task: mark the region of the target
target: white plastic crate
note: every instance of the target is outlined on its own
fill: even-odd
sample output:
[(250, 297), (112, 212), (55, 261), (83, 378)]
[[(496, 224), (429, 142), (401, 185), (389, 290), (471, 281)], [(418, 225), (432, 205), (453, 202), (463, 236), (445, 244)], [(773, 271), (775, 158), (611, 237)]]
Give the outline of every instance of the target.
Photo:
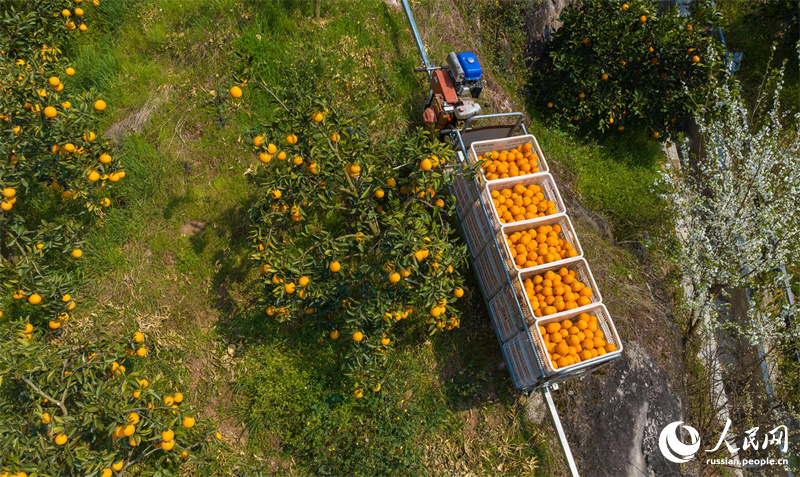
[[(530, 174), (526, 174), (513, 177), (514, 178), (521, 178), (531, 175), (545, 173), (549, 172), (549, 168), (536, 138), (532, 135), (524, 135), (505, 138), (473, 142), (470, 147), (469, 154), (469, 163), (475, 165), (482, 155), (488, 151), (495, 151), (510, 150), (526, 143), (531, 143), (533, 146), (533, 151), (537, 156), (537, 164), (539, 172)], [(491, 180), (487, 180), (481, 167), (478, 176), (482, 182), (490, 184), (495, 182), (513, 178)]]
[(470, 179), (468, 173), (464, 171), (459, 171), (454, 173), (454, 176), (452, 188), (454, 197), (455, 197), (457, 206), (462, 210), (466, 210), (477, 201), (477, 192), (474, 179)]
[(473, 255), (476, 259), (487, 243), (492, 242), (492, 233), (483, 215), (483, 212), (477, 202), (473, 202), (465, 211), (461, 223), (467, 239), (473, 252)]
[(506, 342), (512, 338), (526, 327), (526, 323), (520, 315), (519, 308), (513, 291), (511, 287), (506, 286), (501, 288), (494, 298), (488, 301), (490, 311), (493, 318), (495, 326), (502, 343)]
[(487, 295), (485, 298), (488, 300), (494, 296), (503, 287), (508, 285), (508, 280), (497, 250), (493, 244), (489, 244), (484, 249), (474, 260), (474, 263)]
[(503, 345), (503, 351), (506, 356), (512, 377), (515, 383), (518, 388), (526, 388), (536, 383), (542, 376), (541, 370), (536, 363), (535, 352), (533, 346), (527, 333), (519, 333), (518, 335)]
[[(514, 223), (502, 226), (496, 234), (497, 241), (500, 245), (502, 257), (507, 270), (516, 272), (521, 271), (527, 272), (546, 267), (563, 264), (572, 258), (583, 257), (583, 252), (578, 239), (571, 222), (567, 215), (563, 214), (557, 214), (527, 221)], [(505, 236), (510, 235), (516, 232), (528, 230), (537, 228), (543, 225), (553, 225), (557, 224), (561, 226), (562, 231), (558, 236), (563, 239), (572, 244), (574, 249), (577, 253), (576, 256), (526, 268), (520, 268), (512, 258), (512, 254)]]
[[(580, 372), (601, 360), (605, 361), (621, 354), (623, 346), (609, 313), (606, 307), (602, 304), (595, 304), (580, 310), (573, 310), (537, 320), (534, 324), (530, 325), (530, 334), (533, 338), (535, 351), (542, 366), (542, 370), (545, 375), (549, 375), (571, 370), (575, 372)], [(552, 322), (560, 322), (568, 319), (575, 322), (581, 313), (598, 316), (598, 329), (602, 330), (606, 341), (616, 346), (616, 350), (563, 368), (554, 369), (551, 362), (542, 336), (538, 328)]]
[[(524, 176), (520, 178), (512, 178), (494, 181), (481, 189), (481, 197), (492, 227), (494, 231), (500, 230), (501, 226), (506, 225), (502, 223), (492, 200), (491, 193), (494, 190), (501, 190), (509, 188), (513, 188), (515, 184), (521, 184), (526, 187), (532, 184), (536, 184), (542, 187), (542, 192), (546, 200), (550, 200), (556, 203), (556, 214), (562, 214), (566, 212), (565, 206), (552, 176), (546, 172), (542, 174)], [(537, 217), (535, 218), (511, 223), (515, 224), (528, 223), (533, 221), (542, 219), (544, 217)]]
[(576, 271), (576, 278), (592, 289), (591, 303), (571, 310), (565, 310), (561, 312), (545, 316), (541, 318), (549, 318), (556, 317), (575, 312), (579, 313), (597, 304), (602, 302), (602, 298), (587, 262), (582, 258), (577, 257), (562, 261), (558, 264), (548, 264), (534, 269), (530, 269), (519, 273), (518, 278), (512, 281), (512, 285), (515, 293), (518, 299), (523, 313), (523, 317), (529, 325), (538, 319), (535, 315), (523, 286), (524, 280), (535, 275), (543, 274), (549, 270), (556, 271), (562, 267)]

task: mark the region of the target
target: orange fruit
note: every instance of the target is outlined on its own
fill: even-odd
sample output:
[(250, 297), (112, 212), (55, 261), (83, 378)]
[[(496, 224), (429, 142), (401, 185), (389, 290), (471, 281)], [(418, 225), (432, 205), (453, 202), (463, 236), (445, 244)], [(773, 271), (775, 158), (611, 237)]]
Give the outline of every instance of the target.
[(61, 446), (67, 443), (67, 435), (62, 433), (62, 434), (57, 435), (55, 439), (55, 444)]
[(103, 111), (105, 110), (107, 105), (106, 105), (105, 101), (99, 99), (94, 102), (93, 106), (95, 110), (99, 111)]
[(336, 340), (338, 339), (340, 335), (338, 331), (336, 330), (334, 330), (330, 332), (330, 337), (331, 339)]
[(57, 116), (57, 111), (55, 108), (51, 106), (47, 106), (44, 110), (44, 114), (47, 118), (51, 119)]
[(183, 427), (188, 428), (192, 428), (195, 424), (195, 418), (189, 416), (185, 416), (182, 422)]
[(334, 261), (330, 263), (329, 268), (330, 271), (335, 273), (339, 271), (341, 268), (341, 266), (339, 262), (338, 261)]
[(243, 95), (241, 88), (237, 86), (235, 86), (230, 89), (230, 95), (234, 98), (239, 98)]
[(354, 334), (353, 332), (352, 338), (354, 341), (359, 342), (363, 340), (364, 336), (362, 332), (358, 331), (357, 330)]

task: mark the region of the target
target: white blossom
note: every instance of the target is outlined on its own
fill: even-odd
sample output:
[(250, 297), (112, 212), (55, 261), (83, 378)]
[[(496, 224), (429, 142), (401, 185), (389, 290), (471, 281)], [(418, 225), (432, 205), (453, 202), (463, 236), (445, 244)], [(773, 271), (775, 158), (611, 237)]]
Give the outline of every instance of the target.
[(772, 104), (760, 124), (751, 124), (752, 118), (733, 85), (722, 85), (712, 93), (710, 113), (698, 120), (704, 154), (699, 158), (687, 158), (684, 169), (668, 168), (661, 175), (670, 187), (664, 198), (675, 208), (677, 221), (674, 256), (686, 283), (681, 304), (694, 320), (701, 319), (712, 327), (731, 326), (719, 320), (717, 311), (722, 311), (719, 298), (732, 288), (753, 290), (748, 326), (740, 330), (753, 341), (787, 335), (784, 320), (788, 313), (797, 313), (797, 309), (790, 309), (784, 298), (784, 278), (778, 268), (800, 250), (800, 161), (798, 132), (784, 127), (787, 118), (780, 117), (779, 98), (783, 76), (782, 72), (771, 94), (762, 96)]

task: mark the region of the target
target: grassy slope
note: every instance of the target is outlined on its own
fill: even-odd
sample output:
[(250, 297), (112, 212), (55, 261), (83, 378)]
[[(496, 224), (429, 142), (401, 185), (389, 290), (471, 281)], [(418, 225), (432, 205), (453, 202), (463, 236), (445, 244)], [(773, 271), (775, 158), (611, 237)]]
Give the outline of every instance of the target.
[[(375, 130), (385, 134), (402, 133), (417, 116), (424, 85), (410, 72), (417, 59), (402, 16), (375, 2), (325, 2), (324, 24), (312, 23), (308, 3), (256, 2), (245, 4), (225, 0), (210, 2), (103, 3), (105, 30), (98, 28), (74, 51), (79, 80), (101, 89), (110, 106), (107, 127), (125, 133), (120, 137), (122, 160), (128, 174), (103, 227), (92, 232), (86, 263), (86, 295), (98, 298), (93, 309), (110, 308), (109, 325), (136, 327), (147, 332), (155, 348), (145, 360), (168, 371), (173, 380), (187, 389), (187, 400), (223, 432), (225, 445), (184, 468), (186, 474), (217, 475), (218, 465), (229, 466), (243, 450), (262, 469), (367, 474), (474, 470), (481, 474), (502, 470), (513, 475), (530, 471), (537, 460), (546, 474), (559, 467), (543, 444), (548, 428), (537, 430), (520, 417), (507, 371), (496, 369), (502, 357), (484, 312), (476, 313), (460, 332), (401, 349), (392, 363), (398, 379), (380, 398), (360, 403), (339, 395), (330, 350), (316, 346), (317, 340), (280, 330), (251, 306), (256, 289), (247, 256), (246, 225), (250, 190), (243, 174), (255, 159), (241, 143), (242, 132), (270, 115), (270, 95), (251, 84), (243, 101), (216, 105), (213, 92), (229, 88), (233, 71), (243, 63), (230, 52), (243, 51), (254, 56), (253, 77), (261, 77), (276, 91), (297, 72), (313, 64), (319, 82), (351, 83), (352, 93), (342, 96), (343, 105), (356, 109), (375, 107)], [(480, 297), (473, 294), (472, 304), (480, 310)]]

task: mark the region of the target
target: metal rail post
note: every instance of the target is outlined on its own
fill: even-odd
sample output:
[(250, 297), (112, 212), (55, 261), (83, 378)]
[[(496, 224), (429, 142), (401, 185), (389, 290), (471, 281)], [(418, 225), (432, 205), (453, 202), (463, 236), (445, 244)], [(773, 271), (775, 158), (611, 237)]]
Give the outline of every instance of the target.
[[(412, 32), (416, 42), (423, 64), (426, 69), (433, 68), (428, 58), (425, 47), (420, 35), (414, 18), (408, 0), (402, 0), (403, 7), (410, 24)], [(427, 71), (428, 75), (430, 76), (430, 71)]]
[(572, 477), (579, 477), (579, 473), (574, 459), (565, 433), (563, 428), (554, 402), (552, 396), (550, 385), (545, 385), (540, 389), (543, 395), (553, 423), (558, 435), (559, 440), (567, 462)]

